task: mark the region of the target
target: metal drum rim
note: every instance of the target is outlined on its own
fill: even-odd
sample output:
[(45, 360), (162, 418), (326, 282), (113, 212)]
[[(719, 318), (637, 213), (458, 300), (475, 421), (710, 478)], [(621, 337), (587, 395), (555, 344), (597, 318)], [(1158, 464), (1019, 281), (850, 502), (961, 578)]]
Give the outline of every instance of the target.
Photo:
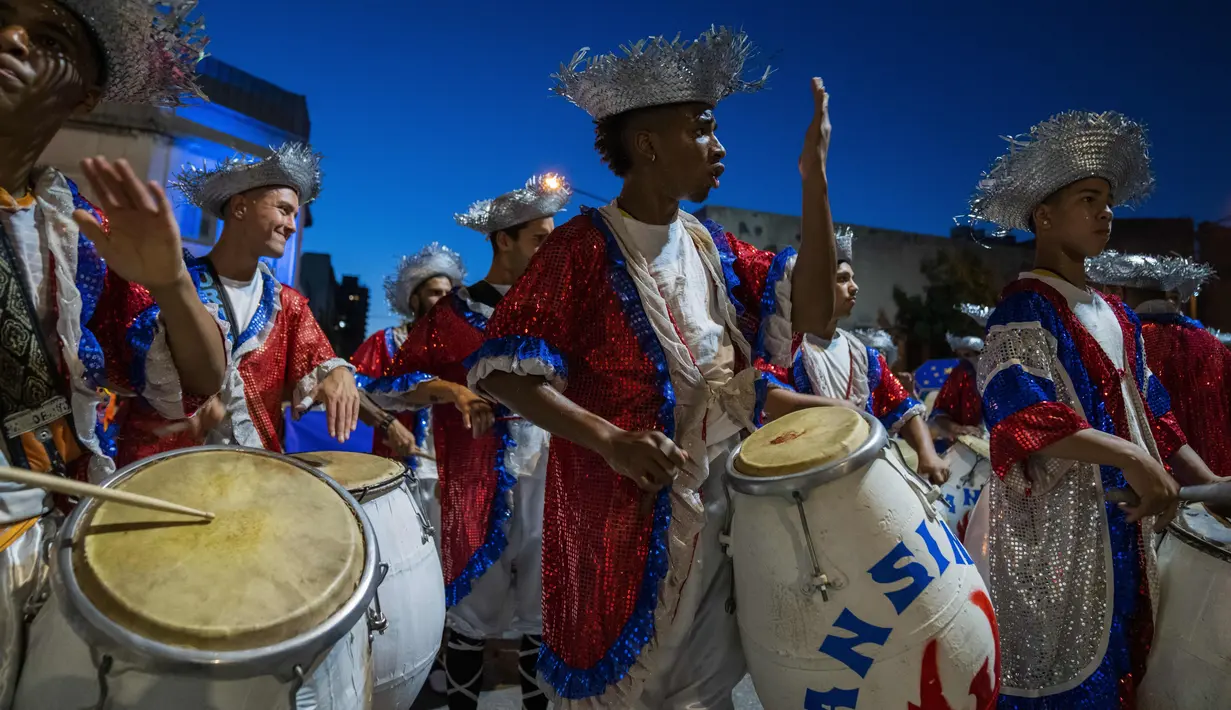
[(240, 452), (272, 458), (295, 466), (322, 480), (340, 495), (358, 521), (364, 538), (364, 563), (356, 591), (346, 603), (315, 628), (276, 644), (239, 651), (205, 651), (167, 644), (144, 637), (115, 622), (98, 609), (80, 587), (73, 570), (73, 540), (87, 514), (100, 504), (95, 498), (78, 503), (57, 534), (53, 580), (64, 612), (71, 625), (106, 652), (138, 664), (144, 669), (223, 679), (242, 679), (268, 675), (288, 680), (294, 676), (297, 665), (306, 673), (311, 664), (348, 633), (364, 616), (375, 594), (379, 551), (374, 531), (362, 505), (340, 484), (305, 463), (286, 455), (255, 448), (210, 445), (163, 452), (126, 466), (103, 482), (102, 487), (113, 488), (151, 464), (184, 455), (208, 452)]
[[(362, 505), (379, 498), (395, 490), (404, 484), (409, 485), (411, 469), (403, 460), (377, 456), (373, 454), (363, 454), (392, 461), (401, 467), (400, 472), (391, 474), (389, 478), (384, 479), (377, 483), (346, 490)], [(298, 454), (292, 454), (287, 456), (303, 463), (309, 463), (298, 458)], [(311, 454), (320, 452), (299, 452), (303, 454)], [(337, 482), (325, 473), (326, 477)]]
[(1217, 545), (1204, 536), (1180, 524), (1181, 519), (1178, 515), (1167, 527), (1167, 532), (1173, 534), (1182, 542), (1198, 551), (1225, 562), (1231, 562), (1231, 551)]
[(776, 496), (790, 498), (796, 493), (802, 493), (845, 477), (861, 470), (878, 458), (888, 442), (888, 434), (881, 422), (865, 410), (857, 412), (869, 424), (869, 434), (866, 440), (854, 451), (846, 457), (820, 465), (812, 469), (797, 473), (771, 477), (757, 477), (741, 474), (735, 468), (735, 463), (745, 442), (739, 443), (728, 458), (726, 465), (726, 477), (732, 489), (743, 494), (757, 496)]

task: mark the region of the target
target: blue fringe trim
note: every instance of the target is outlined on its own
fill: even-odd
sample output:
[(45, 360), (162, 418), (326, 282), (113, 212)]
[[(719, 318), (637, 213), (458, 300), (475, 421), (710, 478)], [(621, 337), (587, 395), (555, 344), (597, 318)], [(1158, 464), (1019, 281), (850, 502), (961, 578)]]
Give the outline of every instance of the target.
[[(431, 424), (431, 407), (424, 407), (416, 412), (412, 432), (417, 447), (422, 451), (426, 446), (428, 433), (428, 429)], [(406, 462), (412, 471), (417, 472), (421, 467), (421, 463), (417, 457), (407, 457)]]
[(514, 364), (525, 361), (537, 361), (546, 365), (548, 371), (545, 377), (549, 380), (557, 379), (567, 381), (567, 364), (563, 355), (554, 347), (541, 338), (523, 335), (510, 335), (499, 338), (488, 340), (477, 350), (465, 359), (463, 363), (467, 370), (472, 370), (482, 359), (512, 357)]
[(883, 416), (878, 418), (887, 431), (892, 431), (893, 428), (910, 409), (921, 404), (912, 397), (907, 397), (897, 408)]
[(719, 253), (728, 297), (735, 309), (737, 316), (742, 316), (745, 311), (743, 304), (736, 298), (734, 290), (741, 282), (734, 270), (736, 256), (731, 247), (725, 230), (722, 226), (711, 220), (706, 220), (702, 223), (709, 232)]
[(788, 260), (797, 253), (792, 247), (787, 247), (777, 254), (771, 263), (760, 299), (760, 306), (761, 310), (758, 328), (753, 344), (753, 359), (761, 358), (768, 362), (774, 362), (772, 355), (766, 351), (765, 340), (769, 318), (777, 313), (779, 307), (776, 291), (777, 284), (785, 277)]
[(395, 359), (398, 351), (394, 337), (394, 328), (388, 328), (383, 331), (384, 339), (384, 344), (386, 349), (387, 357), (391, 360)]
[[(78, 234), (78, 262), (74, 282), (80, 294), (82, 303), (80, 320), (82, 332), (78, 347), (78, 356), (84, 365), (86, 378), (97, 388), (106, 385), (105, 364), (105, 355), (96, 336), (87, 326), (95, 312), (105, 286), (107, 271), (106, 265), (97, 252), (95, 245), (84, 234)], [(101, 222), (104, 216), (94, 205), (81, 196), (75, 182), (67, 180), (73, 200), (74, 207), (88, 212)]]
[(276, 279), (258, 270), (258, 276), (263, 278), (261, 298), (257, 308), (248, 325), (238, 337), (236, 347), (243, 345), (246, 341), (256, 336), (268, 323), (274, 312), (274, 300), (276, 292)]
[[(634, 609), (613, 645), (593, 667), (583, 669), (570, 666), (545, 642), (541, 648), (538, 661), (539, 672), (561, 698), (574, 699), (599, 696), (610, 686), (622, 680), (655, 634), (654, 614), (658, 605), (659, 588), (668, 573), (667, 533), (671, 522), (670, 488), (662, 490), (656, 499), (644, 573)], [(618, 245), (603, 217), (592, 208), (582, 208), (583, 212), (604, 237), (609, 263), (609, 278), (642, 350), (654, 366), (662, 398), (657, 417), (660, 428), (669, 439), (674, 437), (675, 425), (674, 416), (675, 396), (664, 352), (645, 312)]]
[(356, 385), (370, 393), (395, 394), (404, 394), (411, 391), (424, 382), (435, 379), (436, 376), (420, 371), (416, 371), (397, 376), (385, 376), (377, 378), (373, 378), (356, 374)]
[(157, 330), (157, 319), (160, 313), (160, 308), (156, 304), (147, 308), (139, 314), (128, 328), (126, 334), (127, 343), (132, 352), (132, 358), (129, 375), (134, 390), (138, 393), (143, 393), (146, 385), (146, 367), (148, 355)]
[(507, 468), (507, 455), (517, 445), (509, 431), (508, 422), (499, 419), (509, 414), (508, 410), (498, 406), (496, 414), (497, 418), (493, 426), (493, 433), (500, 441), (496, 451), (494, 468), (497, 478), (497, 485), (491, 505), (487, 537), (483, 544), (474, 552), (461, 573), (453, 580), (445, 585), (446, 606), (450, 609), (471, 592), (472, 586), (502, 555), (507, 547), (508, 541), (505, 524), (511, 514), (509, 494), (516, 484), (516, 478)]
[(795, 356), (791, 369), (792, 377), (796, 391), (802, 394), (814, 395), (815, 393), (809, 380), (803, 360), (803, 346), (801, 345)]
[(1205, 326), (1199, 321), (1178, 313), (1160, 313), (1156, 314), (1137, 314), (1140, 321), (1164, 325), (1178, 325), (1186, 327), (1205, 330)]
[(471, 309), (466, 300), (460, 296), (459, 291), (461, 287), (454, 287), (452, 294), (453, 298), (450, 299), (457, 313), (473, 327), (480, 331), (485, 331), (487, 324), (487, 318)]
[[(874, 402), (876, 393), (881, 383), (883, 376), (883, 372), (880, 363), (880, 359), (877, 351), (871, 347), (865, 346), (868, 363), (868, 369), (867, 373), (869, 395), (866, 404), (866, 409), (870, 414), (874, 414)], [(882, 418), (882, 422), (888, 429), (889, 425)], [(891, 414), (886, 417), (894, 416)]]
[(670, 488), (660, 491), (655, 500), (652, 525), (646, 564), (635, 610), (626, 623), (616, 642), (595, 666), (585, 669), (577, 669), (568, 665), (544, 643), (538, 659), (538, 670), (561, 698), (580, 699), (599, 696), (626, 676), (628, 670), (636, 661), (642, 649), (655, 636), (654, 611), (657, 607), (660, 583), (667, 575), (669, 564), (667, 552), (667, 533), (671, 519)]

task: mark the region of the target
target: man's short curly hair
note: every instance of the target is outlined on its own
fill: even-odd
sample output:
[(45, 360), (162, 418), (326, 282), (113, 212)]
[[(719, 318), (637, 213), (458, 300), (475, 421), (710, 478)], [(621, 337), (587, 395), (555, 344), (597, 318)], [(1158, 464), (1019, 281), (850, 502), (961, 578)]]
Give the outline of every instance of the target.
[(632, 167), (632, 157), (625, 142), (625, 133), (628, 126), (630, 116), (632, 112), (624, 112), (595, 121), (595, 141), (594, 146), (601, 158), (617, 177), (625, 177)]

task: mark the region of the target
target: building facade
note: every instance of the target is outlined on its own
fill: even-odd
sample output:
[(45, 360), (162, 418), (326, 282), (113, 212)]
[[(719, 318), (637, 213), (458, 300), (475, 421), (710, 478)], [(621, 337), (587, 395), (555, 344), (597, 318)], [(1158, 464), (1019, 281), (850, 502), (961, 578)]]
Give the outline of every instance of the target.
[[(141, 178), (165, 183), (186, 164), (209, 165), (238, 153), (259, 157), (268, 156), (270, 148), (288, 141), (308, 142), (311, 129), (306, 97), (294, 94), (209, 56), (199, 64), (200, 84), (211, 101), (173, 109), (103, 103), (93, 113), (70, 120), (41, 155), (40, 162), (58, 168), (89, 192), (79, 168), (80, 159), (97, 155), (126, 159)], [(173, 189), (169, 192), (187, 249), (198, 256), (210, 251), (222, 229), (219, 221), (184, 201)], [(280, 281), (297, 285), (303, 229), (311, 226), (311, 211), (307, 208), (300, 211), (299, 229), (288, 243), (284, 257), (270, 261)]]
[(339, 356), (348, 358), (362, 343), (366, 334), (369, 305), (369, 289), (360, 284), (358, 277), (344, 274), (340, 283), (335, 280), (335, 275), (329, 254), (307, 252), (302, 255), (300, 275), (300, 290), (309, 300), (309, 307)]
[[(956, 227), (949, 237), (908, 232), (851, 224), (855, 237), (853, 249), (859, 294), (859, 300), (851, 319), (842, 325), (851, 328), (871, 327), (886, 328), (893, 324), (898, 311), (893, 292), (896, 287), (909, 296), (923, 296), (930, 280), (920, 266), (935, 259), (943, 250), (960, 250), (977, 259), (986, 267), (997, 290), (1029, 266), (1032, 255), (1030, 245), (989, 237), (984, 233)], [(738, 238), (760, 248), (777, 251), (788, 246), (799, 248), (801, 227), (799, 216), (754, 211), (708, 204), (695, 214), (700, 219), (712, 219)]]

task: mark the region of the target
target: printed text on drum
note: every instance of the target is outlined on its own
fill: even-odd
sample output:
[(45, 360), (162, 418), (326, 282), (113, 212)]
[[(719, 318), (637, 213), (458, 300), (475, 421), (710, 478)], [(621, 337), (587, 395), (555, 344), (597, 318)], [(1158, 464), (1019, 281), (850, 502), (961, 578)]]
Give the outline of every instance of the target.
[[(934, 576), (923, 563), (915, 560), (915, 553), (901, 540), (883, 557), (867, 571), (874, 582), (887, 588), (884, 594), (899, 616), (952, 564), (959, 566), (974, 565), (971, 557), (945, 524), (941, 524), (954, 559), (952, 563), (944, 554), (932, 531), (924, 519), (915, 530), (937, 570)], [(834, 623), (835, 630), (847, 631), (851, 636), (826, 635), (818, 651), (842, 663), (863, 679), (873, 664), (873, 659), (856, 650), (860, 645), (869, 644), (884, 646), (894, 629), (874, 625), (863, 620), (847, 609), (843, 609)], [(844, 707), (853, 710), (858, 704), (859, 688), (835, 688), (824, 691), (808, 690), (804, 700), (804, 710), (837, 710)], [(898, 588), (898, 583), (909, 580), (905, 586)]]

